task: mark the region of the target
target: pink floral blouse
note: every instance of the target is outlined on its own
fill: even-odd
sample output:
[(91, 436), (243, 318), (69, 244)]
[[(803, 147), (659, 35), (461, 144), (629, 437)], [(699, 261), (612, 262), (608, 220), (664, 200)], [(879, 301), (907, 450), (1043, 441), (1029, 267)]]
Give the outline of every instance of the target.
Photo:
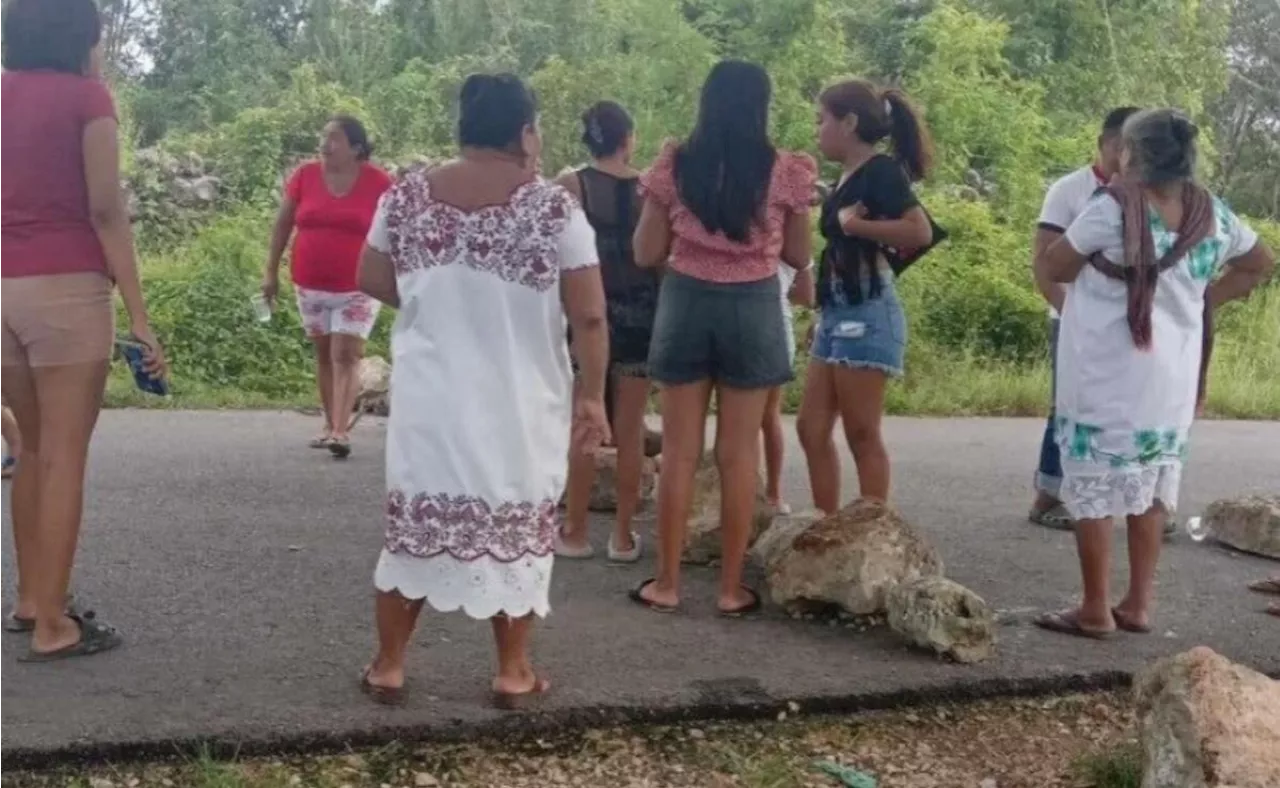
[(775, 276), (782, 248), (784, 223), (788, 214), (805, 209), (809, 206), (817, 174), (816, 162), (808, 154), (779, 151), (774, 166), (766, 203), (765, 221), (753, 229), (746, 243), (733, 242), (721, 232), (709, 234), (698, 218), (680, 202), (674, 175), (674, 163), (678, 142), (668, 141), (649, 169), (641, 178), (641, 195), (667, 209), (673, 235), (669, 263), (672, 270), (701, 280), (720, 283), (752, 282)]

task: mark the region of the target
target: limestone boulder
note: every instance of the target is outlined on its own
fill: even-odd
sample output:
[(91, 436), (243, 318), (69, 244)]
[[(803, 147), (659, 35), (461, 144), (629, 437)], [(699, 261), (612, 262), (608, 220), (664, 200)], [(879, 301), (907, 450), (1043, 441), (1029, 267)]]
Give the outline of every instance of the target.
[(1254, 496), (1238, 499), (1217, 501), (1209, 506), (1204, 515), (1205, 525), (1217, 541), (1239, 550), (1280, 560), (1280, 496)]
[(389, 414), (389, 391), (391, 375), (391, 366), (386, 360), (376, 356), (368, 356), (361, 360), (357, 373), (359, 388), (356, 407), (359, 412), (385, 417)]
[(788, 552), (795, 537), (802, 533), (821, 516), (816, 511), (775, 516), (770, 526), (758, 536), (751, 550), (751, 558), (767, 571), (784, 555)]
[[(613, 512), (617, 510), (617, 449), (613, 447), (604, 447), (594, 454), (596, 473), (588, 504), (589, 510), (599, 512)], [(657, 465), (654, 459), (646, 457), (641, 463), (640, 508), (641, 512), (652, 503), (657, 482)]]
[(791, 539), (789, 547), (772, 561), (767, 573), (771, 596), (775, 603), (791, 609), (815, 606), (835, 606), (852, 616), (868, 616), (886, 613), (886, 596), (893, 587), (924, 577), (943, 575), (943, 563), (937, 551), (920, 532), (889, 506), (871, 501), (856, 501), (833, 515), (817, 520)]
[(939, 576), (927, 576), (889, 588), (886, 596), (887, 618), (890, 627), (913, 645), (963, 663), (979, 662), (995, 655), (997, 624), (993, 610), (980, 596), (956, 582)]
[(1280, 683), (1229, 660), (1204, 646), (1160, 661), (1137, 676), (1135, 688), (1144, 761), (1143, 788), (1274, 788), (1280, 785)]
[[(701, 460), (695, 474), (693, 502), (687, 527), (681, 561), (686, 563), (703, 565), (717, 562), (722, 556), (720, 536), (720, 479), (713, 454), (707, 452)], [(763, 479), (758, 479), (755, 497), (755, 504), (748, 544), (753, 544), (758, 536), (769, 528), (775, 513), (765, 496)]]

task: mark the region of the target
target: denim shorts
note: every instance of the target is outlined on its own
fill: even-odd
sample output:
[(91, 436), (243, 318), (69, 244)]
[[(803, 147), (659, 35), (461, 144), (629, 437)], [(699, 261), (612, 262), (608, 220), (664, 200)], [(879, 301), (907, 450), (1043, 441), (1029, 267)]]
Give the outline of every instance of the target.
[(738, 283), (710, 283), (668, 269), (663, 278), (649, 357), (650, 378), (661, 384), (679, 385), (708, 380), (733, 388), (748, 389), (770, 388), (784, 384), (792, 378), (778, 278), (773, 276), (756, 282)]
[(904, 374), (904, 360), (907, 337), (907, 328), (904, 311), (891, 282), (886, 281), (880, 294), (874, 298), (868, 298), (856, 304), (840, 303), (823, 307), (814, 335), (810, 353), (812, 359), (823, 363), (853, 368), (877, 369), (895, 378)]

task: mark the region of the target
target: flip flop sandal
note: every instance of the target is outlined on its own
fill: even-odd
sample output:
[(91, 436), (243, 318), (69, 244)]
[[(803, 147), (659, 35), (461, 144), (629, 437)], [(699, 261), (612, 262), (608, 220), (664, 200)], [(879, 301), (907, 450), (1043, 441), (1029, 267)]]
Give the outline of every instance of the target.
[(643, 589), (656, 582), (656, 578), (648, 578), (628, 592), (628, 598), (633, 602), (637, 604), (659, 613), (674, 613), (678, 608), (675, 606), (659, 604), (646, 599), (642, 594)]
[(1272, 616), (1280, 618), (1280, 603), (1274, 603), (1265, 608), (1265, 613)]
[(402, 706), (407, 698), (404, 686), (396, 688), (375, 685), (370, 682), (369, 677), (372, 666), (367, 666), (362, 671), (360, 677), (360, 687), (363, 693), (369, 697), (376, 703), (387, 706)]
[(763, 606), (762, 600), (758, 592), (744, 584), (742, 588), (750, 594), (751, 598), (750, 602), (742, 606), (729, 611), (721, 610), (717, 613), (722, 617), (727, 618), (739, 618), (759, 612)]
[(1073, 521), (1063, 505), (1059, 504), (1046, 510), (1040, 510), (1032, 509), (1029, 513), (1028, 518), (1031, 523), (1058, 530), (1070, 531), (1073, 527)]
[(69, 615), (76, 622), (81, 631), (81, 637), (76, 643), (48, 652), (38, 652), (31, 649), (24, 655), (18, 657), (18, 662), (31, 663), (44, 663), (101, 653), (115, 648), (123, 644), (123, 639), (115, 629), (94, 619), (88, 612), (83, 615)]
[(554, 542), (554, 552), (557, 558), (576, 560), (587, 560), (593, 558), (595, 555), (594, 547), (589, 543), (583, 546), (573, 546), (564, 542), (561, 534), (557, 532)]
[(325, 436), (321, 435), (314, 438), (308, 443), (308, 447), (314, 449), (328, 449), (333, 440), (330, 436)]
[(1131, 633), (1138, 634), (1148, 634), (1153, 630), (1149, 625), (1142, 625), (1137, 623), (1122, 611), (1116, 608), (1112, 608), (1111, 612), (1118, 629)]
[(1078, 618), (1078, 610), (1053, 613), (1046, 613), (1037, 618), (1034, 623), (1038, 627), (1052, 632), (1097, 640), (1105, 640), (1110, 638), (1115, 632), (1110, 630), (1092, 630), (1084, 629), (1080, 624)]
[(1251, 590), (1260, 593), (1274, 595), (1280, 595), (1280, 577), (1276, 577), (1252, 583), (1247, 587)]
[[(9, 633), (29, 633), (35, 629), (35, 619), (19, 616), (14, 613), (10, 613), (4, 617), (3, 630)], [(68, 595), (66, 613), (73, 616), (81, 613), (74, 604), (72, 595)], [(86, 611), (82, 614), (88, 617), (93, 617), (92, 611)]]
[(332, 439), (327, 446), (334, 459), (343, 460), (347, 459), (351, 454), (352, 450), (350, 441), (345, 439)]
[(514, 711), (527, 710), (539, 703), (550, 689), (551, 685), (550, 681), (534, 675), (534, 686), (529, 690), (523, 692), (515, 693), (496, 691), (492, 691), (492, 702), (495, 707), (504, 711)]
[(628, 550), (620, 550), (615, 548), (613, 536), (610, 536), (607, 546), (607, 556), (610, 563), (617, 564), (631, 564), (639, 561), (642, 554), (641, 537), (636, 531), (630, 531), (632, 548)]

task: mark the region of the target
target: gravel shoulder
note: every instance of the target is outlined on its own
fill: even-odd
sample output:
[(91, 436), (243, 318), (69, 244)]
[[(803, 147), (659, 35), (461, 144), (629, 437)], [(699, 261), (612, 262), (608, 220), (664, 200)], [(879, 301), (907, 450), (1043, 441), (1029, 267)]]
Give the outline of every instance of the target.
[(543, 788), (549, 786), (639, 788), (826, 788), (841, 784), (815, 767), (820, 762), (839, 764), (876, 777), (881, 788), (1115, 788), (1125, 783), (1090, 779), (1096, 763), (1134, 764), (1134, 719), (1127, 695), (1111, 693), (922, 707), (847, 717), (805, 717), (802, 710), (773, 722), (590, 730), (558, 738), (511, 741), (486, 740), (464, 745), (393, 745), (323, 757), (216, 761), (196, 755), (171, 763), (109, 765), (90, 770), (5, 774), (3, 786), (45, 788), (79, 785), (88, 788), (290, 788)]

